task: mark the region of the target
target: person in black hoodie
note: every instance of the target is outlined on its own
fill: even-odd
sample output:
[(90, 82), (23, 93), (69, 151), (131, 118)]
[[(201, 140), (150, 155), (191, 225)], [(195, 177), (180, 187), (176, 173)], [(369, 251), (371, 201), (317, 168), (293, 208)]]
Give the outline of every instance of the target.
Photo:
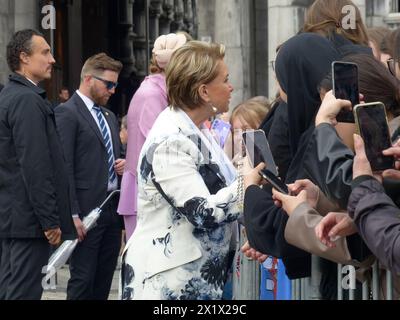
[[(303, 142), (307, 141), (308, 132), (321, 101), (317, 88), (319, 83), (330, 70), (331, 63), (339, 58), (339, 54), (330, 41), (320, 35), (305, 33), (293, 37), (284, 44), (278, 54), (276, 62), (276, 75), (281, 88), (281, 98), (287, 101), (286, 108), (281, 109), (287, 115), (288, 131), (288, 136), (290, 151), (285, 160), (290, 159), (290, 164), (286, 178), (286, 182), (291, 183), (306, 176), (302, 170)], [(288, 217), (282, 209), (275, 207), (272, 197), (271, 188), (267, 187), (263, 190), (258, 187), (259, 179), (255, 176), (253, 181), (245, 179), (246, 190), (244, 204), (244, 216), (249, 242), (251, 247), (265, 254), (269, 254), (282, 259), (285, 264), (287, 275), (292, 279), (307, 277), (310, 275), (310, 255), (304, 251), (288, 244), (284, 238), (284, 231)], [(278, 167), (282, 163), (277, 163)]]
[(52, 66), (55, 62), (50, 49), (42, 34), (32, 30), (23, 30), (14, 34), (7, 47), (7, 61), (12, 73), (7, 84), (0, 94), (0, 235), (2, 246), (2, 253), (0, 271), (0, 300), (40, 300), (43, 291), (42, 282), (42, 270), (47, 264), (49, 253), (49, 244), (56, 245), (63, 239), (76, 239), (76, 233), (71, 214), (70, 188), (61, 145), (57, 135), (54, 114), (50, 103), (46, 98), (46, 92), (38, 86), (39, 81), (51, 78)]

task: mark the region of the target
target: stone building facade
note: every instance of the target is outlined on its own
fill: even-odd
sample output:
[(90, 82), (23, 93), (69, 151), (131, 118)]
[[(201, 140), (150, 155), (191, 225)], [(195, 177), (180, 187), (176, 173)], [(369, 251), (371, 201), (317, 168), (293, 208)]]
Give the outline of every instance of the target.
[[(230, 69), (230, 78), (235, 88), (231, 105), (233, 107), (249, 97), (257, 95), (274, 96), (276, 88), (270, 61), (275, 59), (277, 46), (296, 33), (303, 24), (305, 11), (314, 0), (75, 0), (0, 0), (0, 82), (6, 82), (9, 71), (5, 59), (5, 47), (12, 33), (23, 28), (36, 28), (43, 32), (53, 45), (55, 55), (58, 62), (51, 83), (45, 84), (52, 98), (63, 83), (74, 90), (79, 84), (79, 74), (82, 63), (87, 57), (96, 52), (104, 51), (121, 60), (125, 64), (121, 77), (121, 94), (113, 99), (114, 111), (121, 115), (125, 114), (130, 98), (140, 82), (147, 73), (148, 57), (147, 53), (157, 35), (184, 29), (200, 40), (220, 42), (226, 45), (226, 61)], [(360, 7), (368, 26), (386, 25), (394, 29), (400, 25), (400, 5), (398, 0), (352, 0)], [(56, 8), (57, 25), (55, 31), (41, 30), (42, 13), (40, 8), (51, 2)], [(149, 9), (145, 10), (147, 2)]]

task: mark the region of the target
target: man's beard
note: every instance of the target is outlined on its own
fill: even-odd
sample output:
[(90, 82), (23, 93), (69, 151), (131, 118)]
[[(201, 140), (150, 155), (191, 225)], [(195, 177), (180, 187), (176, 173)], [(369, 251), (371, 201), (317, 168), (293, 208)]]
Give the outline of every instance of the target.
[(93, 100), (97, 105), (101, 106), (105, 106), (107, 103), (109, 99), (109, 98), (102, 96), (98, 95), (96, 89), (92, 87), (90, 89), (90, 93)]

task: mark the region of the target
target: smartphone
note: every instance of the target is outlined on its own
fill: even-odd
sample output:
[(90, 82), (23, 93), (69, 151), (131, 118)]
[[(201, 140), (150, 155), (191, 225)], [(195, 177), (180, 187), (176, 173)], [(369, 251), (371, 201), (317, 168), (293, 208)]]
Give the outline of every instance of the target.
[(381, 171), (394, 168), (394, 158), (390, 156), (383, 156), (382, 151), (391, 147), (391, 138), (384, 104), (380, 102), (372, 102), (374, 103), (359, 104), (354, 107), (354, 114), (358, 131), (364, 141), (366, 153), (368, 159), (371, 165), (372, 171)]
[(220, 119), (216, 119), (212, 122), (211, 126), (211, 130), (212, 130), (216, 136), (217, 141), (221, 147), (222, 148), (223, 148), (230, 133), (231, 125), (228, 123)]
[[(345, 62), (337, 61), (332, 62), (332, 78), (333, 90), (334, 96), (338, 99), (350, 100), (353, 107), (360, 103), (359, 98), (359, 87), (358, 72), (358, 68), (357, 64)], [(353, 112), (349, 110), (343, 110), (337, 115), (336, 120), (339, 122), (354, 123), (355, 121)]]
[(247, 130), (242, 135), (243, 139), (249, 159), (253, 166), (254, 167), (258, 166), (262, 162), (264, 162), (266, 166), (273, 174), (278, 175), (277, 168), (272, 154), (264, 130)]
[(289, 190), (286, 184), (285, 184), (274, 174), (270, 171), (266, 169), (264, 169), (259, 172), (259, 173), (261, 176), (262, 177), (272, 185), (275, 189), (284, 194), (289, 195)]

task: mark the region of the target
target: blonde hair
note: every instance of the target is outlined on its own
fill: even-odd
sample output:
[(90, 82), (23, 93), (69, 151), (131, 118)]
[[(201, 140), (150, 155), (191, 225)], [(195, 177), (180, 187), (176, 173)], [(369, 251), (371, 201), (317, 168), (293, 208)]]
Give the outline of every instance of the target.
[(169, 103), (174, 108), (178, 108), (185, 107), (191, 109), (199, 107), (204, 103), (201, 98), (198, 91), (201, 85), (210, 83), (218, 76), (219, 68), (219, 62), (224, 59), (225, 53), (225, 48), (222, 44), (209, 43), (198, 41), (191, 41), (180, 48), (174, 53), (166, 70), (166, 79)]
[[(303, 30), (305, 32), (317, 33), (327, 37), (331, 36), (335, 33), (341, 35), (354, 43), (368, 46), (368, 37), (365, 25), (362, 20), (361, 14), (358, 7), (350, 0), (316, 0), (307, 11), (305, 23)], [(356, 12), (356, 29), (351, 28), (347, 29), (343, 28), (342, 24), (342, 20), (345, 15), (342, 11), (342, 8), (349, 5), (354, 7)]]
[(115, 60), (104, 53), (99, 53), (87, 59), (82, 69), (81, 74), (81, 81), (83, 81), (84, 77), (88, 75), (93, 75), (100, 76), (103, 72), (107, 70), (116, 72), (120, 73), (123, 67), (122, 62)]
[(239, 118), (243, 123), (243, 119), (252, 129), (258, 129), (260, 125), (268, 113), (270, 108), (270, 103), (266, 104), (264, 100), (264, 102), (258, 101), (262, 99), (253, 98), (244, 102), (236, 107), (234, 109), (232, 112), (230, 122), (232, 126), (235, 118)]

